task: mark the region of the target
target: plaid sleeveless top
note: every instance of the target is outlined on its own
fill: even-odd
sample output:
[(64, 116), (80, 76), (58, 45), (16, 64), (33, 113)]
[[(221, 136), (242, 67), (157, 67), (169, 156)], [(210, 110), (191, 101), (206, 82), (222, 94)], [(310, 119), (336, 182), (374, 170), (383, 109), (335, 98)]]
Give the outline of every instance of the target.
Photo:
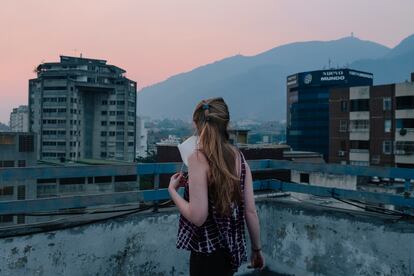
[[(211, 198), (208, 199), (208, 216), (204, 224), (199, 227), (187, 220), (184, 216), (180, 215), (177, 243), (176, 245), (178, 249), (182, 249), (189, 250), (200, 253), (211, 253), (222, 247), (230, 258), (233, 269), (237, 270), (243, 262), (247, 261), (245, 234), (244, 196), (244, 191), (246, 168), (245, 160), (243, 155), (240, 151), (241, 159), (241, 170), (240, 181), (242, 196), (240, 204), (233, 203), (231, 207), (231, 216), (221, 216), (217, 211)], [(189, 201), (189, 188), (187, 179), (184, 194), (184, 199)]]

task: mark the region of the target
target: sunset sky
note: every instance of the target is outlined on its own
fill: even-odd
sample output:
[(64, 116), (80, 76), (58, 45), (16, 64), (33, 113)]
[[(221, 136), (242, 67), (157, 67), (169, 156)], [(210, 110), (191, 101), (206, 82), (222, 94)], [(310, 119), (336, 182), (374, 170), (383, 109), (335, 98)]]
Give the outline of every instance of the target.
[(0, 102), (0, 122), (7, 123), (12, 108), (22, 104), (27, 104), (28, 79), (36, 77), (32, 70), (43, 61), (57, 61), (60, 55), (78, 55), (82, 52), (84, 57), (107, 59), (109, 63), (125, 68), (128, 77), (138, 82), (139, 88), (161, 81), (172, 75), (189, 70), (195, 67), (237, 54), (253, 55), (285, 43), (312, 40), (331, 40), (350, 35), (351, 31), (361, 39), (370, 40), (392, 47), (399, 43), (405, 37), (414, 33), (414, 0), (337, 0), (204, 0), (72, 0), (68, 1), (48, 0), (0, 0), (0, 92), (2, 96)]

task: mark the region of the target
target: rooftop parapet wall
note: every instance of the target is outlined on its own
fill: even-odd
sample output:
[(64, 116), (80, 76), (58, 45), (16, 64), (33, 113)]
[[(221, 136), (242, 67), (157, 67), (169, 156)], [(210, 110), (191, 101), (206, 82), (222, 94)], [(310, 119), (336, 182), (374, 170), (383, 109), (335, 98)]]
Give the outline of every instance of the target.
[[(393, 221), (378, 215), (368, 215), (361, 212), (339, 210), (273, 199), (258, 200), (258, 208), (262, 229), (263, 248), (270, 271), (295, 275), (412, 275), (414, 266), (412, 255), (414, 244), (414, 223), (405, 221)], [(188, 275), (188, 253), (175, 248), (178, 219), (178, 215), (175, 210), (166, 210), (159, 213), (138, 214), (80, 227), (40, 234), (11, 238), (0, 239), (0, 275)], [(245, 264), (240, 272), (246, 272)]]

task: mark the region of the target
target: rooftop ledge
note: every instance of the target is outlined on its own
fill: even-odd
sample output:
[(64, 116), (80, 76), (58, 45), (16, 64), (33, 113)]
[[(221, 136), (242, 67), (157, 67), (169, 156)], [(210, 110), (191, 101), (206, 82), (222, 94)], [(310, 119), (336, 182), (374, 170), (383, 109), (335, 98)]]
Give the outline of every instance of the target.
[[(0, 183), (15, 186), (25, 183), (29, 189), (38, 178), (51, 178), (130, 175), (154, 175), (154, 189), (111, 193), (64, 196), (40, 199), (0, 201), (0, 215), (42, 215), (56, 211), (60, 212), (53, 222), (3, 227), (0, 231), (0, 275), (91, 275), (188, 275), (188, 252), (175, 249), (178, 220), (178, 214), (175, 208), (162, 208), (169, 198), (167, 190), (158, 188), (160, 175), (174, 172), (182, 168), (180, 163), (148, 164), (15, 168), (0, 169)], [(405, 194), (391, 194), (322, 186), (270, 179), (258, 180), (254, 182), (264, 252), (268, 267), (266, 275), (412, 275), (414, 271), (414, 260), (411, 252), (414, 247), (414, 216), (406, 212), (414, 207), (411, 184), (413, 169), (350, 166), (275, 160), (250, 160), (249, 164), (253, 172), (269, 172), (277, 170), (323, 174), (333, 181), (339, 175), (403, 179)], [(344, 202), (361, 202), (392, 205), (400, 208), (386, 214), (379, 214), (358, 210), (352, 210), (323, 205), (328, 200)], [(245, 265), (239, 271), (240, 276), (249, 272)], [(298, 196), (303, 194), (314, 200), (301, 200)]]
[[(414, 225), (412, 221), (396, 221), (387, 216), (370, 214), (360, 211), (346, 211), (312, 204), (292, 202), (284, 198), (266, 198), (257, 200), (258, 213), (260, 218), (263, 249), (267, 265), (267, 275), (412, 275), (414, 264), (411, 254), (414, 243)], [(175, 249), (178, 220), (178, 214), (175, 208), (166, 208), (157, 213), (151, 212), (129, 215), (78, 227), (23, 236), (0, 239), (0, 266), (2, 275), (184, 275), (188, 275), (189, 252)], [(245, 263), (240, 269), (238, 275), (250, 275)]]

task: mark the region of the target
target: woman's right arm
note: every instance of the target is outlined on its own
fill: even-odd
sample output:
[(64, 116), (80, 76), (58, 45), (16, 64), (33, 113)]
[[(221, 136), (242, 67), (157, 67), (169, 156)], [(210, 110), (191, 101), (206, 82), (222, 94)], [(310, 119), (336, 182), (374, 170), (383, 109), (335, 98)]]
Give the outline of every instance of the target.
[(245, 188), (244, 192), (245, 204), (245, 216), (251, 242), (252, 250), (252, 257), (251, 259), (253, 268), (263, 268), (264, 264), (264, 260), (262, 255), (260, 251), (261, 251), (260, 228), (259, 221), (256, 209), (253, 190), (253, 184), (251, 172), (249, 167), (246, 162), (246, 169)]

